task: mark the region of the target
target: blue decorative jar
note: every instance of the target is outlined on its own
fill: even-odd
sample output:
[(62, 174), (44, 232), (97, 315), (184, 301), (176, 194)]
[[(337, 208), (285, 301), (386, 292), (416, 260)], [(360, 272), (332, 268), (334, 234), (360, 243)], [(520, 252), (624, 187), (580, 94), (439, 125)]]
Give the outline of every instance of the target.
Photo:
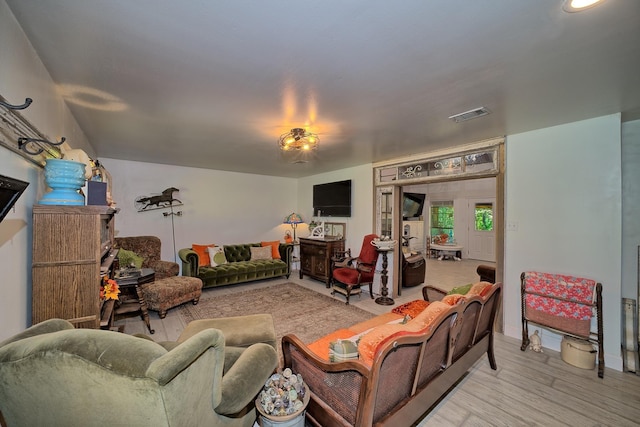
[(49, 205), (84, 205), (84, 196), (77, 192), (83, 187), (85, 180), (85, 163), (62, 159), (47, 159), (44, 171), (46, 184), (53, 190), (45, 194), (39, 202), (40, 204)]

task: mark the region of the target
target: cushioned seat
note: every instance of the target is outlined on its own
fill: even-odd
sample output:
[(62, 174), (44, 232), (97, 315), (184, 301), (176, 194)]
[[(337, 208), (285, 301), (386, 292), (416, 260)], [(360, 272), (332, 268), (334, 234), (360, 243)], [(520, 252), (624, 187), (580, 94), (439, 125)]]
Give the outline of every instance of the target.
[(199, 302), (202, 290), (202, 280), (194, 277), (176, 276), (162, 279), (143, 285), (142, 287), (143, 296), (149, 309), (159, 312), (159, 318), (165, 318), (166, 314), (169, 309), (190, 301), (195, 305)]

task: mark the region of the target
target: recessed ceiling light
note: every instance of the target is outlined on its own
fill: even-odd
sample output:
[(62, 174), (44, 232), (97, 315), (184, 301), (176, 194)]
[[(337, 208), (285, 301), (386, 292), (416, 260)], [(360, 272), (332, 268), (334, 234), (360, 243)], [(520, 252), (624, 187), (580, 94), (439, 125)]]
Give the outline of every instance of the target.
[(490, 114), (490, 111), (485, 107), (479, 107), (468, 111), (450, 116), (449, 119), (453, 120), (454, 122), (459, 123), (468, 120), (484, 116)]
[(570, 13), (582, 11), (595, 6), (602, 2), (604, 0), (565, 0), (563, 6), (563, 10)]

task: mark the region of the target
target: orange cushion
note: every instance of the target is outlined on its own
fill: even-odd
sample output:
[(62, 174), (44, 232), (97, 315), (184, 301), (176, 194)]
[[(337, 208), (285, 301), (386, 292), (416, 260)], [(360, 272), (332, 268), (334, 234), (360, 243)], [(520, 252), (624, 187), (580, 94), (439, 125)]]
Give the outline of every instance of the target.
[(421, 300), (414, 300), (401, 305), (393, 309), (392, 312), (402, 315), (408, 315), (412, 318), (414, 318), (426, 308), (430, 304), (429, 301)]
[(199, 260), (199, 267), (208, 266), (210, 265), (210, 260), (208, 252), (208, 247), (215, 247), (215, 244), (203, 245), (193, 244), (192, 249), (198, 254)]
[(451, 306), (456, 305), (460, 300), (464, 300), (467, 296), (468, 297), (472, 296), (468, 294), (464, 295), (458, 294), (449, 294), (451, 295), (447, 295), (440, 301)]
[(263, 247), (267, 246), (271, 246), (272, 248), (272, 259), (281, 259), (280, 253), (279, 250), (279, 246), (280, 242), (278, 241), (270, 241), (268, 242), (262, 241), (261, 244)]
[(490, 290), (493, 285), (492, 283), (484, 281), (482, 281), (473, 285), (467, 294), (468, 297), (470, 297), (478, 295), (484, 297)]
[(388, 312), (374, 317), (370, 319), (351, 326), (347, 329), (352, 332), (352, 335), (360, 334), (372, 328), (392, 322), (403, 318), (403, 315), (397, 314), (392, 312)]
[(428, 332), (434, 319), (442, 313), (451, 309), (450, 305), (437, 301), (429, 304), (429, 306), (405, 325), (399, 324), (383, 325), (364, 335), (360, 340), (358, 347), (360, 360), (367, 365), (371, 366), (376, 352), (382, 345), (391, 340), (406, 334), (418, 332)]

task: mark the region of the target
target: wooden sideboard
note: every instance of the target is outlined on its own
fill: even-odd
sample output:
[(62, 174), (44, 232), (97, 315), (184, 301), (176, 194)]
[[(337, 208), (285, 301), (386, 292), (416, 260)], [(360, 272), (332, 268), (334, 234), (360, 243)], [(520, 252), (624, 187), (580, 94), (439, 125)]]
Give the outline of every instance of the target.
[(300, 260), (301, 262), (299, 275), (301, 280), (305, 274), (311, 277), (325, 282), (327, 289), (329, 286), (331, 267), (331, 258), (336, 251), (344, 251), (345, 244), (343, 238), (328, 238), (320, 239), (300, 238)]
[(85, 206), (33, 205), (32, 296), (32, 323), (35, 324), (51, 318), (63, 318), (82, 328), (98, 328), (109, 323), (114, 303), (102, 304), (99, 295), (102, 277), (110, 273), (117, 250), (113, 249), (114, 235), (114, 216), (117, 211), (107, 206)]

